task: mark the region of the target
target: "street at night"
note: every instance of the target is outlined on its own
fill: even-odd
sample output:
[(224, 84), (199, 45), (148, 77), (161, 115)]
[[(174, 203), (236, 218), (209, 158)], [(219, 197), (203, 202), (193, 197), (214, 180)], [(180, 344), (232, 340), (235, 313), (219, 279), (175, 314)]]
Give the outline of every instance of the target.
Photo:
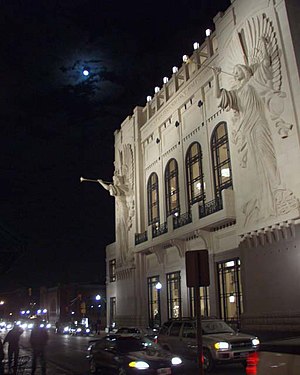
[[(50, 333), (50, 337), (47, 348), (47, 375), (88, 375), (88, 361), (86, 357), (87, 354), (88, 342), (97, 338), (97, 336), (91, 337), (75, 337), (67, 335), (58, 335), (54, 333)], [(227, 366), (221, 366), (211, 373), (213, 375), (244, 375), (245, 371), (241, 365), (229, 365)], [(30, 332), (29, 331), (22, 334), (20, 343), (21, 351), (20, 355), (31, 355), (31, 351), (29, 341)], [(185, 369), (185, 375), (195, 375), (199, 373), (195, 364), (189, 362)], [(31, 369), (27, 369), (25, 374), (29, 374)], [(30, 367), (30, 362), (27, 366)], [(101, 336), (105, 334), (102, 332)]]
[[(299, 286), (300, 264), (300, 105), (300, 0), (131, 0), (1, 0), (0, 5), (1, 52), (0, 127), (0, 374), (29, 375), (207, 375), (300, 375), (300, 309)], [(12, 358), (19, 355), (20, 362), (13, 365)]]

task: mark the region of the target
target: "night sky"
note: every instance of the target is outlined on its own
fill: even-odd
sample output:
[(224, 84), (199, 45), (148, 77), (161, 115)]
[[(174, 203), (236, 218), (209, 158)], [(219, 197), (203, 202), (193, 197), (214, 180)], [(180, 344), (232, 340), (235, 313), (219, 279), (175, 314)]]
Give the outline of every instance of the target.
[[(0, 224), (26, 245), (26, 251), (6, 274), (0, 276), (0, 291), (21, 286), (34, 287), (72, 281), (105, 281), (105, 246), (114, 241), (114, 200), (99, 184), (79, 183), (80, 176), (110, 180), (113, 174), (114, 146), (114, 132), (137, 105), (145, 106), (147, 95), (153, 95), (155, 86), (162, 86), (163, 76), (171, 76), (171, 70), (174, 65), (180, 66), (182, 55), (192, 53), (194, 41), (203, 42), (206, 28), (213, 28), (213, 16), (230, 6), (230, 0), (123, 1), (112, 0), (0, 0), (1, 55), (0, 86), (1, 119), (0, 130), (1, 154), (0, 163), (1, 209)], [(91, 73), (87, 78), (81, 74), (85, 66)]]

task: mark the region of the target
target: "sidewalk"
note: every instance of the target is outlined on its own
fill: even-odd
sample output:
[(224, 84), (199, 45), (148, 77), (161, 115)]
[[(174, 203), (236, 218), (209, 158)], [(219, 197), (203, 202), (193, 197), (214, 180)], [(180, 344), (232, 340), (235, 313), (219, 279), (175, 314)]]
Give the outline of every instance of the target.
[[(31, 367), (32, 363), (31, 358), (31, 351), (27, 349), (21, 348), (20, 347), (19, 359), (19, 363), (17, 375), (31, 375)], [(72, 375), (71, 373), (58, 367), (52, 363), (48, 361), (47, 364), (47, 375)], [(41, 368), (39, 364), (37, 364), (35, 375), (40, 375), (41, 373)], [(5, 366), (5, 370), (4, 375), (8, 374), (7, 355), (6, 357)]]

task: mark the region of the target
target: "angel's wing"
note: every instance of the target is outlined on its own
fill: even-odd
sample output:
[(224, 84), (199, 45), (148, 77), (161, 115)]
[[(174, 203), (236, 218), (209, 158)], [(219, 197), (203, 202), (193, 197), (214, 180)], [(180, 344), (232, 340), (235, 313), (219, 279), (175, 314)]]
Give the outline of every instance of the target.
[(123, 149), (121, 157), (121, 163), (122, 173), (125, 182), (130, 191), (133, 191), (134, 183), (134, 162), (132, 148), (130, 144), (125, 144), (124, 146), (123, 144)]
[(254, 17), (247, 21), (245, 27), (242, 31), (241, 36), (241, 43), (247, 47), (247, 53), (248, 65), (251, 66), (255, 65), (261, 62), (263, 58), (263, 53), (261, 47), (261, 37), (264, 37), (267, 41), (267, 50), (271, 65), (272, 81), (272, 86), (275, 91), (281, 91), (282, 79), (281, 64), (278, 43), (275, 30), (271, 20), (264, 14), (260, 14), (262, 15)]
[[(270, 68), (272, 79), (272, 89), (280, 92), (282, 84), (282, 77), (280, 57), (276, 32), (271, 20), (264, 14), (262, 14), (255, 17), (252, 17), (245, 22), (233, 35), (230, 43), (228, 47), (227, 62), (225, 69), (232, 72), (235, 65), (240, 64), (246, 65), (250, 67), (254, 67), (261, 63), (263, 59), (263, 52), (261, 44), (261, 38), (264, 37), (267, 41), (267, 50), (271, 65)], [(233, 77), (232, 79), (232, 87), (233, 85)]]

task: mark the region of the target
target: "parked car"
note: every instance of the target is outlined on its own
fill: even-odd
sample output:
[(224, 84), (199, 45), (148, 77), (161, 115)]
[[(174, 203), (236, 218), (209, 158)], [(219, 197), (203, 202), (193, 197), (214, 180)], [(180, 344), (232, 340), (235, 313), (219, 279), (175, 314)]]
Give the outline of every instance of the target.
[(157, 338), (157, 330), (149, 328), (126, 327), (119, 327), (115, 332), (115, 334), (125, 336), (143, 336), (148, 338), (152, 340), (156, 340)]
[(108, 335), (101, 339), (97, 340), (92, 340), (88, 349), (88, 355), (90, 374), (97, 374), (110, 375), (114, 374), (123, 375), (132, 375), (142, 373), (143, 375), (166, 374), (184, 374), (182, 360), (177, 356), (165, 351), (151, 340), (145, 337), (129, 336), (126, 337), (113, 334), (114, 335)]
[[(259, 346), (259, 340), (257, 337), (239, 332), (235, 332), (228, 324), (221, 320), (213, 318), (202, 318), (202, 331), (203, 353), (203, 367), (206, 372), (210, 372), (217, 364), (238, 363), (246, 364), (246, 360), (248, 355), (258, 350)], [(175, 319), (167, 321), (162, 327), (157, 337), (157, 341), (162, 347), (186, 358), (196, 360), (197, 354), (196, 320), (189, 318)]]
[(268, 342), (261, 345), (260, 351), (249, 355), (247, 362), (246, 374), (269, 375), (300, 375), (300, 337), (296, 337), (294, 338), (290, 338)]

